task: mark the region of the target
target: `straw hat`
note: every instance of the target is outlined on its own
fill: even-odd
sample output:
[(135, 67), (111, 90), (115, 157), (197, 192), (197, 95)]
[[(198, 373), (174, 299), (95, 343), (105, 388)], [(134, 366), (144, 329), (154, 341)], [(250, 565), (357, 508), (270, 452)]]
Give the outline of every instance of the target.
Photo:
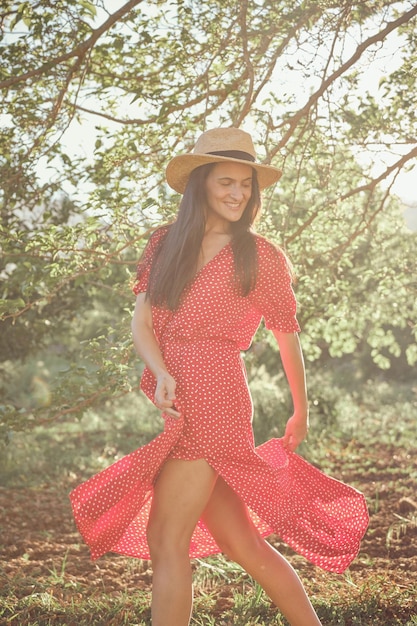
[(247, 133), (237, 128), (218, 128), (204, 132), (198, 139), (192, 152), (174, 157), (168, 164), (166, 171), (166, 178), (169, 185), (177, 192), (184, 193), (190, 173), (198, 167), (208, 163), (231, 162), (249, 165), (257, 172), (259, 187), (263, 189), (278, 181), (282, 174), (280, 170), (272, 166), (256, 163), (256, 155), (251, 136)]

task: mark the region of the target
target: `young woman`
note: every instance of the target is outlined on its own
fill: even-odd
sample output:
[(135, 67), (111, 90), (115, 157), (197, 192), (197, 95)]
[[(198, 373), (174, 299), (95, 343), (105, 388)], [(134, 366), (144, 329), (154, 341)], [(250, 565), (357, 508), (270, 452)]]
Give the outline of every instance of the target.
[[(153, 561), (152, 626), (184, 626), (189, 624), (192, 606), (192, 581), (190, 559), (222, 551), (241, 565), (263, 588), (293, 626), (318, 626), (319, 620), (294, 569), (263, 537), (275, 533), (315, 564), (330, 571), (343, 572), (356, 555), (368, 522), (365, 500), (358, 491), (322, 474), (293, 453), (308, 431), (308, 406), (303, 358), (298, 337), (295, 302), (287, 259), (277, 247), (253, 232), (252, 225), (261, 205), (260, 190), (276, 182), (282, 173), (275, 168), (257, 163), (251, 136), (235, 127), (209, 130), (200, 137), (192, 153), (174, 157), (167, 167), (167, 182), (183, 196), (175, 222), (154, 232), (139, 265), (135, 291), (137, 298), (132, 324), (134, 346), (146, 365), (141, 383), (142, 389), (163, 413), (165, 430), (149, 444), (137, 450), (78, 487), (71, 495), (76, 521), (95, 559), (109, 550)], [(255, 448), (251, 423), (252, 405), (240, 351), (248, 349), (262, 317), (277, 341), (295, 408), (282, 437)]]

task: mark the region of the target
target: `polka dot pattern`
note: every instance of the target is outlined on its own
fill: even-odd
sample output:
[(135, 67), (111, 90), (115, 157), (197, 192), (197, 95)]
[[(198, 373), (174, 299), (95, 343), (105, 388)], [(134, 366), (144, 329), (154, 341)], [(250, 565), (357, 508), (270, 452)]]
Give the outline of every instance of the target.
[[(296, 303), (285, 258), (270, 242), (256, 235), (259, 267), (257, 286), (247, 298), (237, 295), (233, 286), (233, 253), (229, 243), (199, 271), (176, 312), (153, 306), (154, 329), (168, 369), (177, 382), (177, 406), (182, 416), (178, 419), (164, 414), (164, 431), (148, 444), (128, 455), (77, 487), (70, 495), (76, 522), (94, 560), (109, 551), (145, 559), (149, 558), (146, 530), (154, 482), (166, 458), (191, 459), (204, 458), (245, 502), (254, 522), (262, 535), (277, 534), (295, 550), (323, 569), (342, 573), (355, 557), (368, 524), (368, 512), (363, 495), (354, 489), (322, 473), (294, 453), (287, 452), (278, 438), (255, 448), (252, 427), (252, 404), (240, 350), (248, 348), (263, 316), (268, 328), (297, 333)], [(221, 551), (201, 520), (195, 529), (190, 546), (190, 557), (202, 557)], [(152, 236), (139, 267), (135, 294), (146, 290), (152, 258), (159, 239), (167, 231), (160, 229)], [(152, 401), (156, 382), (151, 372), (145, 368), (140, 387)]]

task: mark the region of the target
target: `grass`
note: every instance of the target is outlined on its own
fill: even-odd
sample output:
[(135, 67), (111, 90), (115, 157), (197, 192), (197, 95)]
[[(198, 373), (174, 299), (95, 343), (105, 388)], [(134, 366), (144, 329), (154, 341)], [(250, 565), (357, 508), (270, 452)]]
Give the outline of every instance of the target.
[[(150, 626), (149, 592), (123, 592), (111, 597), (103, 593), (88, 594), (87, 590), (80, 587), (67, 588), (64, 584), (56, 582), (52, 585), (38, 585), (33, 593), (20, 598), (12, 593), (1, 599), (0, 620), (1, 625), (32, 626), (62, 625), (69, 626), (120, 626), (129, 625)], [(391, 583), (387, 578), (370, 576), (367, 581), (360, 586), (349, 584), (345, 578), (330, 581), (325, 599), (311, 594), (313, 604), (324, 626), (412, 626), (417, 624), (416, 587), (408, 589)], [(197, 587), (192, 625), (214, 626), (288, 626), (287, 622), (269, 602), (260, 587), (247, 578), (236, 585), (231, 595), (226, 595), (221, 584), (217, 586), (212, 584), (209, 592)]]
[(406, 535), (409, 530), (417, 528), (417, 514), (412, 514), (408, 518), (401, 515), (395, 514), (395, 516), (397, 519), (391, 526), (388, 531), (386, 540), (387, 548), (389, 548), (393, 539), (399, 539), (403, 536)]
[(71, 602), (63, 602), (55, 599), (51, 592), (44, 592), (21, 599), (10, 611), (1, 611), (2, 624), (13, 624), (17, 626), (46, 626), (59, 624), (65, 626), (97, 626), (101, 625), (112, 626), (129, 626), (150, 624), (150, 616), (144, 617), (149, 611), (144, 605), (149, 601), (138, 593), (135, 597), (127, 596), (122, 596), (116, 599), (104, 599), (86, 598)]

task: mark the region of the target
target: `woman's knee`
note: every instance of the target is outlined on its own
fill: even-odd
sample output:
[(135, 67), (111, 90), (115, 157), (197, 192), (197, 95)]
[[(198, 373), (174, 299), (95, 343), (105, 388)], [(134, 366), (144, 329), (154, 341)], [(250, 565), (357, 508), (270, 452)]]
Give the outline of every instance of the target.
[(223, 553), (229, 558), (235, 562), (242, 565), (247, 561), (248, 557), (254, 556), (256, 559), (258, 554), (264, 547), (265, 541), (254, 527), (253, 528), (248, 525), (244, 532), (236, 533), (230, 532), (222, 533), (216, 537), (216, 542)]
[(191, 540), (195, 525), (189, 523), (189, 520), (175, 514), (176, 513), (162, 514), (151, 511), (147, 527), (147, 539), (152, 561), (160, 555), (164, 558), (177, 558), (188, 557)]
[(165, 558), (175, 557), (181, 557), (189, 554), (189, 546), (191, 537), (189, 530), (179, 528), (173, 523), (168, 520), (161, 521), (156, 519), (150, 519), (147, 528), (147, 539), (152, 561), (161, 555)]
[(190, 541), (195, 527), (211, 495), (217, 478), (217, 474), (204, 459), (193, 461), (188, 461), (169, 459), (165, 464), (155, 484), (147, 531), (147, 538), (151, 554), (157, 557), (160, 553), (167, 557), (188, 555)]
[(160, 547), (162, 542), (161, 540), (162, 538), (159, 532), (155, 523), (150, 520), (149, 519), (147, 527), (147, 541), (151, 556), (156, 555)]
[(240, 563), (253, 553), (259, 555), (259, 551), (264, 547), (265, 542), (251, 520), (247, 509), (240, 497), (225, 483), (223, 479), (219, 479), (212, 497), (204, 513), (203, 519), (221, 551), (234, 561)]

